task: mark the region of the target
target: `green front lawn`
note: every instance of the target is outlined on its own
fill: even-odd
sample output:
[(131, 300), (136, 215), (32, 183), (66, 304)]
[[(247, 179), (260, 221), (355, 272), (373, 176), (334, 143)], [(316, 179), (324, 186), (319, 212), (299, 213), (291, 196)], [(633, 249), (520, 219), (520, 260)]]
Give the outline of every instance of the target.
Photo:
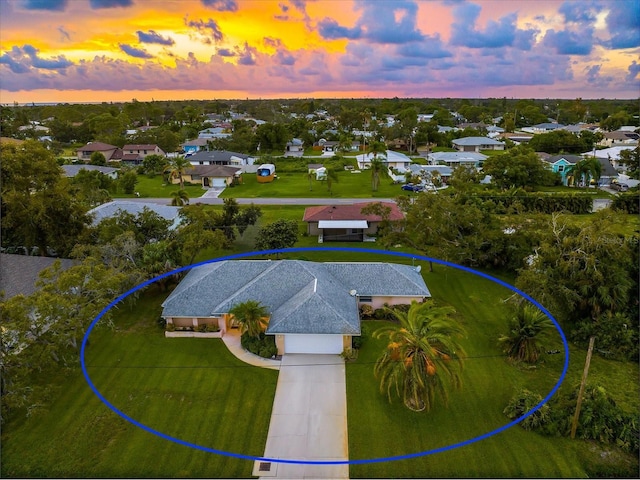
[[(163, 332), (156, 324), (161, 302), (168, 294), (144, 294), (133, 311), (124, 306), (117, 315), (115, 331), (102, 329), (92, 333), (86, 359), (87, 368), (94, 384), (113, 405), (139, 422), (168, 435), (209, 448), (253, 456), (263, 456), (278, 372), (249, 366), (233, 357), (219, 339), (164, 338)], [(2, 477), (156, 478), (175, 477), (182, 478), (251, 477), (253, 462), (214, 454), (179, 445), (146, 432), (121, 418), (100, 402), (87, 385), (81, 372), (78, 368), (69, 376), (60, 375), (58, 394), (46, 413), (25, 420), (18, 419), (4, 426), (2, 440)]]
[(308, 180), (307, 175), (302, 173), (276, 173), (279, 177), (270, 183), (258, 183), (255, 174), (242, 174), (243, 183), (235, 187), (225, 189), (220, 196), (225, 198), (229, 197), (242, 198), (327, 198), (331, 197), (338, 198), (394, 198), (402, 194), (401, 186), (392, 184), (389, 179), (381, 179), (377, 193), (371, 190), (371, 171), (364, 170), (360, 173), (351, 173), (347, 171), (337, 171), (338, 182), (333, 182), (331, 195), (329, 192), (326, 181)]
[[(347, 386), (349, 449), (351, 459), (366, 459), (405, 455), (444, 447), (465, 441), (501, 427), (510, 421), (501, 412), (516, 391), (522, 386), (546, 396), (562, 372), (563, 355), (546, 355), (542, 365), (534, 369), (520, 369), (508, 364), (496, 344), (497, 337), (504, 329), (502, 300), (512, 293), (505, 288), (476, 276), (436, 265), (434, 272), (424, 272), (429, 267), (423, 266), (424, 276), (434, 298), (452, 305), (457, 309), (468, 334), (463, 344), (468, 354), (463, 373), (464, 389), (450, 393), (449, 408), (439, 406), (429, 412), (411, 413), (397, 398), (390, 404), (373, 375), (373, 365), (384, 348), (384, 341), (373, 339), (370, 335), (382, 322), (364, 322), (365, 341), (357, 361), (347, 365)], [(599, 455), (589, 452), (593, 445), (584, 441), (542, 436), (515, 426), (485, 440), (448, 451), (408, 460), (352, 465), (350, 471), (351, 478), (456, 477), (500, 478), (536, 477), (567, 478), (588, 476), (582, 459)], [(618, 363), (594, 357), (591, 364), (590, 381), (601, 384), (631, 411), (638, 410), (638, 383), (638, 366), (631, 363)], [(570, 369), (562, 389), (572, 389), (580, 379), (585, 353), (572, 347)], [(548, 349), (562, 349), (559, 334)]]
[[(165, 198), (170, 199), (172, 192), (180, 190), (179, 184), (166, 184), (160, 174), (150, 178), (146, 175), (138, 175), (135, 187), (135, 191), (139, 193), (141, 198)], [(201, 185), (194, 185), (185, 183), (184, 187), (191, 200), (201, 197), (205, 192)], [(115, 198), (132, 198), (137, 196), (134, 194), (127, 194), (120, 193), (111, 195)]]

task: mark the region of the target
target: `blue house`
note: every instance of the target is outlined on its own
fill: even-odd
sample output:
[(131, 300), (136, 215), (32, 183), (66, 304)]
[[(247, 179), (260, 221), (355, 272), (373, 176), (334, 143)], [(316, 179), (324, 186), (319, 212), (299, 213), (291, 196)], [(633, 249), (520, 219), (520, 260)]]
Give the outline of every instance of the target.
[(207, 143), (208, 139), (204, 138), (198, 138), (196, 139), (190, 140), (186, 142), (181, 145), (185, 154), (191, 155), (202, 150), (207, 150)]
[(550, 166), (552, 171), (559, 174), (561, 176), (563, 185), (568, 185), (569, 181), (570, 173), (574, 165), (578, 162), (582, 160), (582, 157), (577, 155), (555, 155), (544, 159)]

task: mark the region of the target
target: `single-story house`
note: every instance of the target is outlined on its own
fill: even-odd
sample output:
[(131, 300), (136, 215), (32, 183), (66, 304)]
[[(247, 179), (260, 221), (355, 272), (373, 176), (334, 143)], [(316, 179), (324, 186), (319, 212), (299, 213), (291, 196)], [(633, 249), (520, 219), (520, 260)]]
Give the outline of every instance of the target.
[(466, 151), (462, 152), (435, 152), (427, 154), (427, 159), (431, 165), (444, 165), (449, 167), (466, 166), (470, 166), (475, 168), (479, 168), (487, 157), (486, 155), (472, 151)]
[(629, 145), (638, 145), (640, 138), (640, 134), (635, 132), (623, 131), (617, 130), (619, 131), (607, 132), (604, 133), (604, 138), (597, 145), (603, 146), (610, 147), (614, 145), (622, 145), (620, 144)]
[[(412, 162), (411, 158), (402, 153), (390, 150), (386, 150), (386, 155), (378, 155), (378, 159), (382, 161), (387, 168), (407, 168)], [(371, 162), (374, 157), (372, 153), (364, 153), (356, 156), (359, 169), (366, 169), (371, 167)]]
[(537, 124), (536, 125), (523, 127), (521, 130), (528, 133), (537, 134), (548, 133), (555, 130), (561, 129), (565, 127), (565, 125), (557, 123), (549, 122)]
[(347, 205), (313, 206), (305, 209), (303, 219), (307, 224), (307, 233), (311, 236), (318, 236), (318, 242), (331, 241), (352, 241), (361, 242), (369, 240), (371, 236), (377, 233), (382, 217), (378, 215), (363, 214), (361, 210), (372, 203), (380, 203), (385, 207), (390, 208), (389, 221), (403, 220), (404, 216), (402, 212), (394, 202), (364, 202)]
[(65, 177), (75, 177), (81, 170), (92, 171), (98, 171), (103, 174), (115, 180), (117, 176), (118, 169), (110, 167), (91, 165), (79, 164), (81, 165), (61, 165), (64, 172)]
[(599, 159), (602, 158), (606, 159), (610, 161), (614, 168), (620, 172), (626, 172), (626, 166), (620, 163), (620, 153), (625, 150), (632, 150), (636, 149), (640, 147), (631, 145), (627, 145), (623, 146), (615, 146), (599, 150), (591, 151), (582, 153), (582, 156), (594, 156)]
[(525, 144), (529, 142), (533, 138), (533, 134), (528, 134), (516, 132), (505, 132), (501, 134), (498, 137), (504, 140), (509, 140), (517, 144)]
[(290, 156), (299, 157), (303, 155), (304, 151), (304, 143), (301, 139), (293, 138), (292, 140), (286, 143), (285, 151), (284, 155), (285, 157)]
[[(223, 188), (230, 185), (235, 182), (240, 183), (242, 170), (241, 168), (224, 165), (197, 165), (193, 167), (186, 169), (182, 176), (185, 183), (196, 184), (201, 184), (203, 188)], [(170, 180), (174, 184), (178, 184), (181, 180), (175, 176)]]
[(84, 162), (88, 162), (94, 152), (98, 152), (102, 153), (107, 161), (121, 160), (122, 156), (122, 149), (116, 146), (100, 142), (90, 142), (77, 150), (77, 159)]
[(180, 208), (175, 206), (162, 205), (153, 203), (136, 202), (124, 200), (117, 200), (100, 205), (91, 210), (87, 213), (93, 216), (94, 219), (92, 223), (94, 226), (104, 219), (112, 217), (116, 215), (121, 211), (129, 213), (136, 216), (141, 213), (146, 209), (153, 211), (164, 219), (173, 221), (173, 224), (168, 228), (171, 230), (177, 228), (181, 221), (179, 214)]
[(191, 155), (202, 150), (206, 149), (209, 140), (206, 138), (196, 138), (196, 139), (185, 141), (181, 146), (183, 150), (186, 155)]
[(614, 167), (612, 163), (609, 159), (603, 158), (597, 158), (601, 165), (600, 177), (598, 181), (599, 186), (611, 185), (612, 181), (619, 179), (619, 173)]
[(243, 167), (249, 165), (253, 165), (255, 160), (253, 156), (235, 152), (215, 150), (209, 151), (203, 151), (201, 150), (188, 157), (191, 164), (195, 166), (200, 165), (223, 165), (237, 167)]
[(463, 152), (479, 152), (482, 150), (504, 150), (505, 146), (504, 143), (488, 137), (464, 137), (462, 138), (452, 140), (452, 146), (457, 150)]
[(410, 266), (390, 263), (324, 263), (296, 260), (226, 260), (196, 267), (191, 270), (162, 304), (162, 317), (177, 327), (197, 327), (203, 324), (217, 326), (222, 337), (231, 327), (233, 319), (229, 312), (235, 305), (248, 301), (256, 301), (268, 308), (269, 316), (266, 335), (274, 335), (279, 354), (339, 354), (352, 345), (352, 337), (361, 335), (359, 308), (363, 305), (379, 308), (386, 304), (407, 304), (414, 300), (421, 301), (431, 296), (419, 270)]
[(203, 130), (199, 131), (198, 137), (202, 139), (215, 139), (228, 138), (232, 136), (231, 130), (233, 125), (227, 124), (208, 128)]
[(155, 155), (166, 156), (166, 154), (159, 146), (152, 144), (127, 144), (122, 148), (124, 156), (136, 155), (143, 159), (150, 155), (155, 154)]
[(542, 158), (542, 160), (548, 163), (553, 172), (560, 174), (563, 185), (568, 185), (571, 170), (575, 164), (582, 160), (584, 157), (577, 155), (568, 155), (565, 154), (561, 155), (556, 155), (546, 158)]

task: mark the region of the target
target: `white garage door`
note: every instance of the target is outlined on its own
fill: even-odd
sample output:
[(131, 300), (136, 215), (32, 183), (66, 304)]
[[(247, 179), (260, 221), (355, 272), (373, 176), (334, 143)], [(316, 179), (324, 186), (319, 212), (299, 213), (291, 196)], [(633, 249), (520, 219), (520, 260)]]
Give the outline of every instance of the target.
[(225, 187), (226, 185), (225, 178), (212, 178), (212, 186), (215, 187)]
[(340, 354), (343, 350), (343, 340), (342, 335), (304, 334), (289, 334), (285, 336), (285, 353), (297, 353), (320, 354)]

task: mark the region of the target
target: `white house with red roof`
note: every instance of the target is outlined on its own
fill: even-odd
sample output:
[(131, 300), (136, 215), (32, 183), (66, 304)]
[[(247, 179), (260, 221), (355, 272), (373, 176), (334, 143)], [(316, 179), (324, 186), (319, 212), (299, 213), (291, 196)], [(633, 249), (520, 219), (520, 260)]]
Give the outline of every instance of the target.
[(380, 203), (382, 208), (388, 211), (387, 220), (396, 222), (404, 218), (403, 213), (394, 202), (364, 202), (347, 205), (313, 206), (305, 209), (303, 219), (307, 224), (307, 233), (311, 236), (318, 236), (318, 242), (333, 241), (350, 241), (355, 242), (374, 241), (373, 236), (377, 234), (380, 223), (384, 220), (381, 215), (363, 214), (362, 209), (373, 203)]

